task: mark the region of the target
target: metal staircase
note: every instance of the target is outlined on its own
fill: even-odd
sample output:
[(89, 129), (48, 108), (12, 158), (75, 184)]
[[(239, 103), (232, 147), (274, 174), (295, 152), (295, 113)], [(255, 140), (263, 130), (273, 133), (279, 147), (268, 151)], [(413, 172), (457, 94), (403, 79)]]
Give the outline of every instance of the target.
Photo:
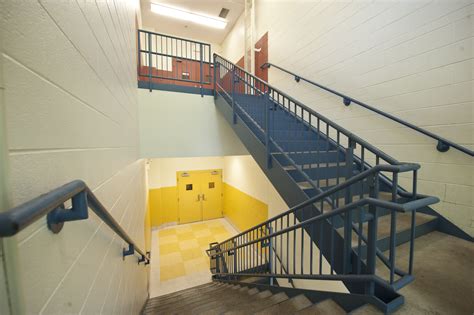
[[(257, 277), (268, 280), (268, 284), (276, 286), (283, 279), (302, 279), (318, 281), (341, 281), (351, 294), (367, 297), (369, 302), (384, 312), (391, 312), (403, 304), (403, 297), (397, 291), (413, 280), (413, 255), (415, 238), (445, 226), (446, 221), (428, 206), (437, 202), (437, 198), (417, 194), (417, 171), (420, 165), (400, 162), (286, 94), (254, 76), (218, 55), (214, 55), (214, 79), (215, 103), (285, 201), (293, 208), (222, 243), (213, 245), (209, 251), (215, 281), (241, 281), (246, 277)], [(397, 246), (410, 241), (410, 254), (405, 269), (395, 263)], [(399, 184), (400, 178), (412, 184), (402, 188)]]
[[(405, 302), (399, 290), (414, 280), (413, 268), (416, 238), (436, 230), (472, 241), (472, 238), (431, 208), (438, 198), (420, 195), (417, 190), (417, 174), (419, 165), (399, 161), (285, 93), (273, 87), (215, 53), (212, 61), (201, 53), (195, 56), (184, 55), (182, 50), (149, 44), (157, 41), (153, 36), (167, 36), (141, 32), (139, 38), (139, 87), (143, 88), (204, 94), (214, 93), (215, 104), (279, 193), (291, 209), (223, 242), (211, 244), (208, 252), (214, 284), (196, 288), (149, 300), (144, 313), (164, 313), (187, 312), (202, 313), (306, 313), (316, 314), (345, 312), (358, 313), (366, 307), (376, 308), (386, 313), (394, 311)], [(293, 73), (274, 64), (265, 64), (290, 74), (298, 82), (305, 82), (342, 98), (344, 105), (355, 104), (401, 124), (437, 141), (437, 148), (441, 153), (453, 148), (473, 157), (473, 151), (357, 100)], [(327, 288), (323, 291), (298, 288), (297, 281), (341, 284), (347, 292), (338, 292)], [(187, 67), (177, 66), (184, 61), (195, 66), (201, 75), (188, 73)], [(171, 58), (174, 71), (160, 67), (163, 58)], [(300, 309), (289, 307), (306, 298), (311, 302)], [(204, 44), (189, 41), (189, 45), (200, 45), (199, 52), (203, 51)], [(339, 308), (324, 308), (326, 302)], [(397, 255), (397, 247), (404, 244), (400, 249), (403, 255)], [(203, 72), (208, 73), (209, 80), (203, 80)], [(175, 38), (180, 43), (188, 41)]]
[[(346, 310), (327, 295), (317, 295), (303, 290), (293, 289), (284, 290), (278, 287), (265, 285), (222, 283), (210, 283), (151, 299), (147, 303), (142, 314), (225, 314), (229, 315), (246, 314), (328, 314), (336, 315), (346, 314)], [(343, 295), (334, 298), (345, 306)]]

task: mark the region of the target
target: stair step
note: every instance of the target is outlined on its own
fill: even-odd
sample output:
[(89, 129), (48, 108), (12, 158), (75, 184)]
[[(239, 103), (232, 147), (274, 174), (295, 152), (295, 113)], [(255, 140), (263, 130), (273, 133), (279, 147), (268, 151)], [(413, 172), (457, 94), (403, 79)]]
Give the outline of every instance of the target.
[[(312, 164), (316, 163), (335, 162), (339, 161), (342, 162), (346, 160), (342, 152), (335, 150), (327, 151), (307, 151), (287, 152), (284, 153), (290, 158), (298, 165)], [(282, 153), (278, 152), (273, 154), (274, 156), (282, 166), (291, 165), (286, 156)]]
[[(320, 165), (320, 168), (306, 168), (302, 170), (311, 180), (315, 181), (325, 179), (335, 178), (340, 177), (345, 177), (347, 173), (347, 167), (345, 163), (341, 162), (338, 166), (337, 163)], [(292, 178), (297, 182), (306, 181), (306, 178), (302, 175), (300, 170), (292, 169), (287, 171)], [(359, 173), (356, 169), (355, 163), (352, 168), (352, 174), (357, 174)]]
[[(345, 182), (345, 178), (344, 177), (340, 177), (339, 179), (339, 183), (338, 182), (337, 178), (322, 179), (318, 181), (313, 181), (315, 185), (320, 187), (321, 189), (331, 187), (344, 182)], [(310, 182), (306, 181), (301, 181), (303, 182), (297, 182), (297, 183), (300, 188), (304, 190), (309, 189), (314, 189)]]
[(222, 297), (229, 296), (236, 293), (232, 291), (232, 290), (221, 288), (219, 290), (199, 293), (195, 295), (187, 297), (181, 297), (171, 303), (162, 304), (158, 304), (154, 303), (153, 304), (147, 303), (147, 306), (145, 308), (146, 311), (151, 310), (158, 312), (168, 312), (172, 310), (178, 310), (190, 308), (198, 306), (204, 302), (209, 302), (216, 299), (218, 297)]
[[(379, 199), (387, 201), (390, 201), (392, 198), (392, 194), (388, 192), (379, 192)], [(334, 201), (334, 206), (337, 207), (335, 208), (344, 206), (346, 203), (345, 197), (341, 197)], [(324, 202), (323, 205), (323, 212), (329, 211), (333, 210), (333, 209), (332, 205), (328, 202)], [(353, 202), (361, 199), (359, 194), (357, 195), (352, 196), (352, 200)], [(315, 203), (315, 205), (319, 210), (320, 207), (320, 202)], [(368, 194), (364, 194), (363, 197), (368, 197)]]
[(192, 299), (183, 299), (176, 303), (165, 307), (159, 307), (154, 308), (154, 311), (159, 313), (180, 314), (185, 314), (198, 310), (198, 312), (205, 312), (208, 310), (213, 309), (222, 305), (225, 305), (231, 301), (238, 301), (247, 303), (253, 300), (247, 293), (248, 287), (243, 290), (239, 287), (237, 290), (227, 289), (220, 290), (219, 292), (214, 292), (211, 294), (204, 294)]
[[(336, 162), (325, 162), (323, 163), (319, 163), (299, 165), (299, 169), (306, 170), (321, 168), (340, 167), (345, 167), (346, 163), (344, 162), (339, 162), (339, 164)], [(294, 170), (298, 169), (291, 165), (287, 165), (289, 166), (284, 166), (283, 169), (287, 171)]]
[(193, 314), (204, 314), (208, 315), (215, 314), (221, 314), (225, 312), (239, 307), (239, 305), (248, 303), (255, 300), (257, 297), (257, 295), (260, 291), (256, 288), (246, 290), (247, 296), (244, 295), (238, 298), (233, 297), (219, 303), (218, 305), (208, 305), (205, 307), (193, 310)]
[(278, 304), (272, 306), (261, 311), (255, 314), (263, 315), (284, 314), (293, 314), (298, 311), (308, 307), (312, 305), (312, 303), (305, 295), (301, 294), (296, 296)]
[[(391, 215), (385, 215), (378, 218), (377, 235), (377, 239), (380, 240), (386, 238), (390, 236), (391, 222)], [(396, 228), (397, 234), (410, 229), (411, 227), (411, 213), (397, 213)], [(417, 227), (427, 223), (438, 219), (436, 216), (429, 215), (417, 212), (415, 221)], [(353, 248), (356, 248), (358, 244), (357, 241), (357, 237), (353, 231), (352, 238), (352, 244)], [(363, 234), (367, 237), (368, 222), (364, 222), (363, 225)], [(342, 227), (337, 230), (343, 236), (343, 229)], [(363, 241), (361, 245), (364, 245)]]
[(236, 315), (254, 313), (282, 302), (288, 300), (288, 296), (283, 292), (278, 293), (273, 295), (269, 290), (270, 296), (256, 300), (244, 305), (241, 305), (238, 310), (234, 310), (223, 313), (229, 315)]
[(352, 315), (375, 315), (384, 314), (374, 306), (370, 304), (367, 304), (351, 312)]
[(227, 298), (214, 298), (213, 300), (193, 308), (189, 309), (185, 309), (184, 312), (180, 312), (177, 314), (184, 314), (192, 312), (192, 314), (200, 314), (221, 313), (235, 308), (242, 304), (250, 303), (254, 299), (249, 295), (247, 294), (248, 289), (243, 291), (239, 290), (238, 292), (245, 294), (238, 294), (226, 295)]
[(172, 304), (183, 299), (193, 298), (194, 297), (202, 294), (208, 292), (212, 292), (220, 290), (224, 287), (222, 284), (212, 284), (214, 285), (204, 287), (198, 286), (200, 287), (194, 287), (189, 289), (168, 294), (164, 297), (159, 297), (153, 298), (149, 300), (146, 307), (153, 307), (157, 305), (163, 306), (167, 305)]
[(289, 141), (279, 140), (275, 141), (281, 149), (285, 152), (313, 151), (331, 151), (335, 150), (335, 146), (322, 140), (317, 140), (315, 139), (310, 141), (296, 140)]
[(333, 300), (327, 299), (323, 301), (306, 308), (301, 310), (295, 314), (302, 315), (329, 315), (327, 314), (334, 315), (343, 315), (347, 313), (336, 303)]

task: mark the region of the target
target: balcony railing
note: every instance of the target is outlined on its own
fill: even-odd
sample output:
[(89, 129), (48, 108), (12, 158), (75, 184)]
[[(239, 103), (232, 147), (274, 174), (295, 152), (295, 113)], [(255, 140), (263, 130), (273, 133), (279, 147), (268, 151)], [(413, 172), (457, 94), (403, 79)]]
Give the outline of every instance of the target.
[(211, 45), (206, 43), (190, 40), (143, 30), (138, 30), (138, 80), (142, 82), (147, 82), (151, 92), (154, 85), (171, 85), (183, 87), (199, 88), (202, 96), (205, 88), (211, 89), (212, 75)]

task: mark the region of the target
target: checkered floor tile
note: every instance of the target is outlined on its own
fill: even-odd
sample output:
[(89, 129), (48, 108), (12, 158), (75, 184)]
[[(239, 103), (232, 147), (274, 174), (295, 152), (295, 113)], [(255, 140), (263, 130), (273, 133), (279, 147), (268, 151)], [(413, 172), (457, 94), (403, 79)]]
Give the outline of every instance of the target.
[(214, 220), (170, 227), (158, 231), (160, 281), (164, 281), (201, 272), (209, 269), (209, 259), (205, 252), (211, 242), (220, 242), (229, 238), (231, 234), (221, 220)]

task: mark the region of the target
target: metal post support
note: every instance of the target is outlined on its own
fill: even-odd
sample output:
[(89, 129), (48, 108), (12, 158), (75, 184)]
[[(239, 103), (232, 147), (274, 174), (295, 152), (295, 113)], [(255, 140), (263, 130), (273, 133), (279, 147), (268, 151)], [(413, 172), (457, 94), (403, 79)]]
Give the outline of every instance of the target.
[(201, 97), (203, 97), (203, 46), (204, 45), (200, 44), (200, 89)]

